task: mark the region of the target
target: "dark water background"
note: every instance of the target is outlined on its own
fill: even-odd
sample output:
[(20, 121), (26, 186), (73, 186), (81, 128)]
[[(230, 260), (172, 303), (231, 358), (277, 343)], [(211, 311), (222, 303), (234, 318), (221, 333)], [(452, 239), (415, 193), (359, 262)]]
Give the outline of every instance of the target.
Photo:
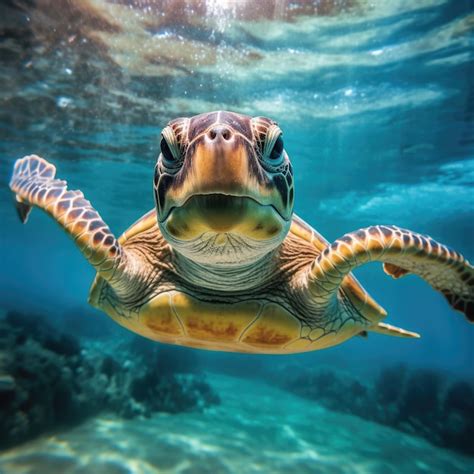
[[(107, 345), (131, 336), (104, 315), (88, 307), (86, 302), (93, 271), (70, 241), (47, 216), (36, 210), (25, 227), (19, 223), (6, 185), (15, 159), (33, 152), (54, 163), (72, 189), (81, 189), (117, 235), (152, 207), (152, 169), (158, 153), (160, 129), (173, 117), (220, 109), (273, 117), (284, 131), (285, 145), (294, 165), (296, 182), (296, 212), (330, 240), (359, 227), (383, 223), (405, 227), (430, 235), (474, 260), (473, 184), (474, 180), (474, 103), (472, 46), (474, 22), (471, 0), (392, 1), (388, 2), (344, 1), (253, 3), (112, 1), (2, 1), (0, 8), (0, 165), (1, 197), (0, 302), (2, 309), (43, 315), (66, 332)], [(355, 272), (365, 287), (388, 312), (387, 322), (421, 333), (421, 340), (406, 340), (371, 334), (368, 339), (356, 338), (338, 347), (308, 354), (270, 357), (188, 351), (204, 370), (231, 372), (257, 377), (262, 366), (268, 373), (289, 367), (314, 368), (329, 366), (363, 378), (378, 373), (381, 368), (402, 362), (413, 368), (434, 368), (448, 378), (474, 378), (474, 329), (425, 283), (413, 275), (395, 282), (383, 273), (380, 264), (371, 264)]]

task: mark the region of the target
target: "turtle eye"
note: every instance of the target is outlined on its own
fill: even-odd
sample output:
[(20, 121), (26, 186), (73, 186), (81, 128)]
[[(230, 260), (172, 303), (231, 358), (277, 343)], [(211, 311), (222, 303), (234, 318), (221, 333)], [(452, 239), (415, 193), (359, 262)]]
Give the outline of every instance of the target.
[(283, 151), (284, 146), (282, 137), (280, 135), (275, 142), (271, 151), (269, 155), (269, 161), (273, 162), (277, 162), (281, 159)]
[(161, 152), (165, 161), (171, 162), (171, 163), (175, 161), (175, 159), (169, 146), (167, 141), (163, 136), (161, 139), (160, 146)]

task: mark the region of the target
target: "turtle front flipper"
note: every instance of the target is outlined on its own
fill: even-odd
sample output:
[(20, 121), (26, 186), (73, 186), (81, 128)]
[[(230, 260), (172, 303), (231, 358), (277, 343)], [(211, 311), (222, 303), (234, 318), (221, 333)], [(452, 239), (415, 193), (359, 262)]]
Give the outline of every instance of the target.
[(16, 161), (9, 185), (15, 196), (17, 210), (22, 222), (26, 222), (33, 206), (41, 208), (54, 218), (73, 239), (80, 250), (87, 259), (95, 268), (97, 272), (113, 286), (121, 279), (127, 266), (127, 256), (107, 225), (103, 221), (98, 213), (84, 197), (81, 191), (73, 190), (68, 190), (66, 181), (55, 179), (56, 168), (41, 157), (30, 155)]
[(454, 309), (463, 313), (470, 322), (474, 322), (474, 268), (463, 256), (430, 238), (395, 226), (372, 226), (345, 235), (326, 247), (312, 264), (308, 277), (308, 288), (318, 307), (322, 311), (333, 303), (337, 297), (337, 291), (344, 277), (355, 268), (371, 261), (384, 261), (384, 271), (396, 279), (408, 273), (418, 274), (434, 288), (443, 294)]

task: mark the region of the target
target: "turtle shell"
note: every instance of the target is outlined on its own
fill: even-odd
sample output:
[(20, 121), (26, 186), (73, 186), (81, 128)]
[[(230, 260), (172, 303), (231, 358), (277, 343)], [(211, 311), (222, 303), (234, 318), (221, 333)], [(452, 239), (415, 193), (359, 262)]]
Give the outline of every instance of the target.
[[(99, 298), (106, 283), (100, 276), (96, 276), (90, 291), (89, 301), (93, 305), (103, 310), (121, 325), (145, 337), (162, 342), (215, 350), (257, 353), (287, 353), (307, 351), (337, 344), (359, 332), (361, 328), (356, 328), (351, 332), (315, 344), (308, 340), (306, 332), (319, 330), (304, 326), (289, 312), (277, 304), (260, 302), (258, 296), (253, 299), (233, 303), (225, 302), (206, 302), (180, 291), (169, 291), (158, 295), (138, 308), (136, 318), (123, 317), (118, 308)], [(367, 320), (377, 322), (387, 314), (365, 291), (351, 273), (345, 277), (340, 290), (346, 298)], [(294, 216), (288, 237), (302, 240), (313, 246), (318, 254), (328, 245), (327, 241), (299, 217)], [(137, 221), (120, 236), (119, 243), (126, 248), (128, 242), (132, 243), (135, 235), (148, 232), (159, 232), (157, 224), (156, 211), (153, 209)]]

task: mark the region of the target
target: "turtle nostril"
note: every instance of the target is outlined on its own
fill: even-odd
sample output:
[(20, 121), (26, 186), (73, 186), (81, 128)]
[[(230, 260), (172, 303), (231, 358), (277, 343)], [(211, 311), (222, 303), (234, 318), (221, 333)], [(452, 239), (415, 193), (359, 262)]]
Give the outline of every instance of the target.
[(230, 129), (226, 127), (220, 126), (218, 126), (213, 128), (208, 132), (208, 136), (209, 140), (222, 139), (226, 141), (230, 141), (231, 140), (233, 135)]

